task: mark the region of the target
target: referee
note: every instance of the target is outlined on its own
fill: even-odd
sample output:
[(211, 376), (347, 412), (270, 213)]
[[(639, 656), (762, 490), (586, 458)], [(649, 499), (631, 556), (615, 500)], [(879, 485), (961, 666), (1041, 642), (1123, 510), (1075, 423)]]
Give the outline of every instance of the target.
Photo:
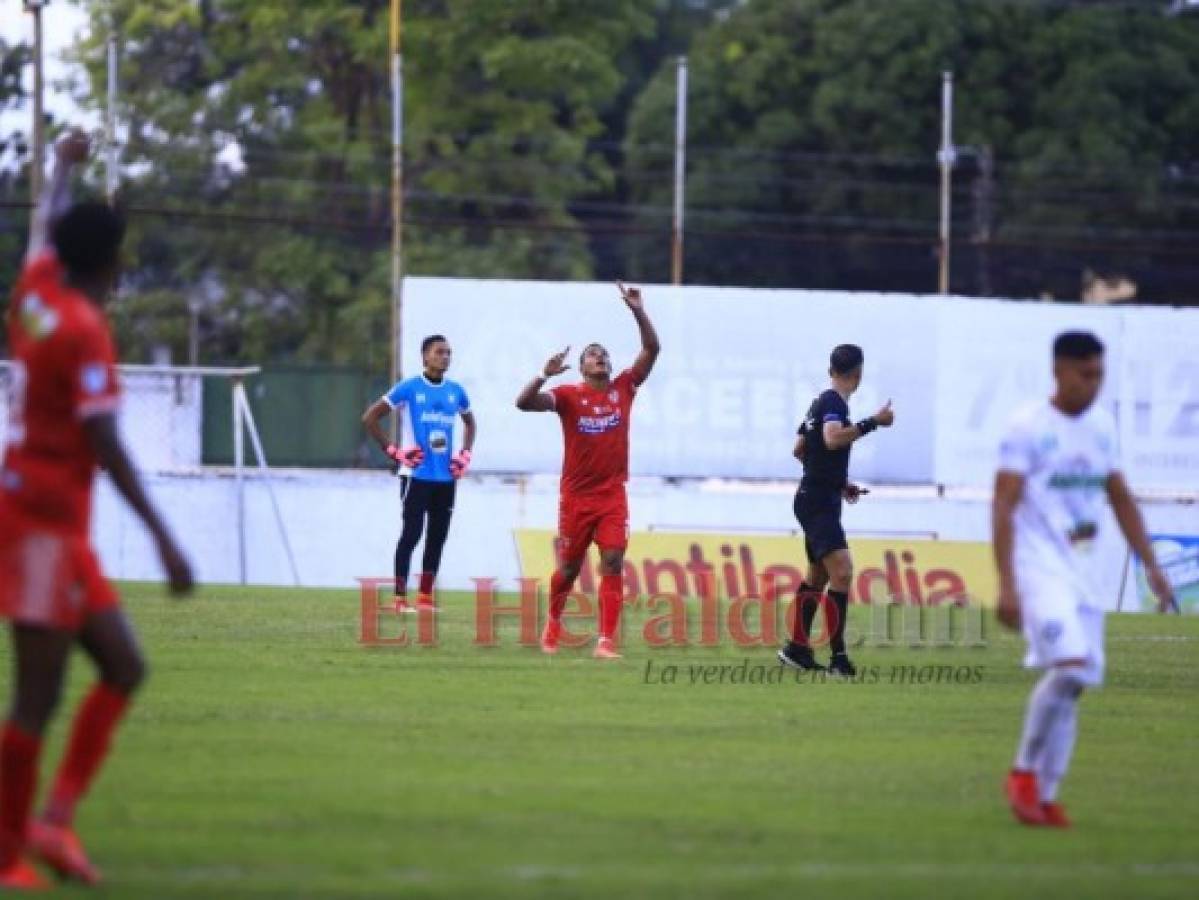
[(815, 399), (799, 429), (794, 454), (805, 470), (794, 500), (794, 511), (804, 534), (809, 567), (807, 577), (797, 590), (792, 640), (777, 653), (780, 663), (803, 670), (824, 671), (814, 658), (809, 641), (812, 624), (824, 590), (828, 586), (825, 604), (826, 632), (831, 632), (829, 672), (852, 678), (857, 672), (847, 656), (844, 637), (853, 566), (841, 520), (842, 500), (855, 504), (865, 490), (847, 480), (851, 445), (880, 427), (890, 427), (894, 419), (890, 399), (877, 413), (852, 425), (847, 401), (862, 381), (864, 356), (860, 346), (845, 344), (835, 347), (830, 357), (831, 386)]
[[(395, 608), (398, 613), (413, 611), (407, 600), (407, 586), (411, 557), (428, 523), (416, 611), (436, 611), (433, 589), (453, 511), (457, 480), (468, 471), (477, 428), (466, 392), (461, 385), (445, 377), (452, 358), (452, 347), (442, 334), (426, 336), (421, 345), (423, 368), (421, 375), (399, 382), (362, 414), (363, 425), (397, 467), (401, 482), (402, 530), (394, 555), (395, 589)], [(392, 444), (379, 422), (393, 410), (398, 418), (408, 409), (407, 428), (412, 443), (402, 448)], [(454, 454), (454, 426), (459, 415), (464, 422), (463, 450)]]

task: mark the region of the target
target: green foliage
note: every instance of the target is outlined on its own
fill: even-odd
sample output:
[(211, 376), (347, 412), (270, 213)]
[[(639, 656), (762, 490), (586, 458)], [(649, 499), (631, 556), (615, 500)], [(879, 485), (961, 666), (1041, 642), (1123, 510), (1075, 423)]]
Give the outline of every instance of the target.
[[(362, 360), (364, 343), (386, 337), (389, 300), (391, 129), (387, 1), (314, 0), (301, 4), (247, 0), (116, 0), (115, 13), (124, 41), (121, 76), (130, 131), (124, 161), (135, 174), (124, 196), (136, 215), (132, 289), (166, 291), (180, 316), (189, 301), (205, 304), (206, 344), (228, 358), (296, 357), (332, 361)], [(407, 271), (584, 279), (593, 273), (585, 235), (568, 207), (572, 197), (609, 188), (615, 178), (610, 164), (588, 147), (603, 131), (600, 114), (624, 84), (615, 61), (632, 41), (652, 31), (654, 23), (636, 0), (603, 3), (417, 2), (404, 4), (407, 216), (405, 244)], [(93, 35), (81, 50), (95, 84), (102, 83), (104, 9), (92, 5)], [(152, 327), (123, 335), (127, 342), (179, 341)], [(221, 155), (234, 145), (240, 150), (241, 166)], [(200, 214), (182, 224), (182, 210)]]
[[(1199, 223), (1199, 23), (1122, 3), (1093, 5), (959, 0), (409, 0), (405, 4), (405, 272), (483, 277), (667, 279), (672, 184), (675, 56), (690, 56), (687, 281), (708, 283), (909, 290), (933, 287), (939, 184), (934, 157), (940, 134), (940, 72), (957, 73), (956, 143), (994, 154), (993, 179), (969, 153), (955, 170), (953, 217), (960, 242), (954, 289), (999, 294), (1075, 293), (1081, 269), (1137, 266), (1145, 278), (1162, 277), (1164, 259), (1194, 283), (1188, 261)], [(125, 180), (122, 200), (133, 210), (127, 282), (116, 312), (124, 355), (143, 360), (158, 343), (185, 354), (189, 308), (199, 308), (203, 359), (385, 363), (390, 304), (391, 124), (388, 0), (121, 0), (100, 4), (73, 0), (90, 12), (92, 33), (77, 50), (92, 82), (81, 102), (98, 110), (104, 95), (104, 45), (110, 8), (121, 36)], [(13, 276), (24, 236), (10, 205), (0, 228), (0, 277)], [(9, 46), (0, 59), (0, 109), (13, 98), (26, 51)], [(1, 185), (5, 199), (24, 199), (14, 173)]]
[[(1116, 218), (1145, 227), (1171, 228), (1184, 220), (1185, 204), (1170, 205), (1160, 196), (1167, 163), (1199, 157), (1199, 29), (1150, 11), (1121, 8), (1074, 9), (1050, 4), (848, 0), (753, 0), (698, 38), (691, 55), (689, 208), (693, 228), (731, 233), (751, 229), (798, 238), (871, 233), (898, 240), (935, 235), (937, 194), (934, 155), (940, 139), (940, 74), (946, 68), (956, 72), (956, 144), (991, 149), (998, 159), (1002, 192), (990, 224), (999, 237), (1045, 237), (1033, 227), (1080, 228)], [(675, 105), (673, 67), (664, 66), (633, 108), (625, 144), (630, 169), (668, 171)], [(766, 241), (755, 253), (694, 253), (687, 262), (694, 281), (786, 284), (796, 263)], [(661, 177), (635, 191), (633, 199), (658, 209), (669, 203), (670, 179)], [(971, 200), (968, 183), (955, 199), (955, 217), (970, 222)], [(638, 275), (662, 277), (661, 257), (638, 260)], [(967, 157), (958, 178), (976, 178), (977, 166)], [(868, 267), (872, 255), (863, 250), (858, 265)]]

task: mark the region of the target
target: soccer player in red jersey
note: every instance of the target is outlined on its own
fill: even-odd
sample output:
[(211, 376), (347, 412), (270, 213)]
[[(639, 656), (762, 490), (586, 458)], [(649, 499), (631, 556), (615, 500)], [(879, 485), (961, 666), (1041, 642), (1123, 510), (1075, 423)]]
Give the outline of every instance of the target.
[(619, 284), (621, 295), (639, 326), (642, 348), (632, 366), (613, 377), (608, 351), (599, 344), (589, 344), (579, 357), (582, 382), (540, 391), (546, 380), (570, 369), (564, 362), (569, 347), (550, 358), (539, 374), (522, 389), (515, 402), (522, 411), (555, 411), (562, 422), (565, 452), (560, 491), (558, 539), (559, 564), (550, 581), (550, 613), (541, 641), (542, 651), (553, 654), (557, 651), (565, 602), (592, 540), (600, 550), (600, 636), (594, 654), (597, 658), (620, 658), (613, 644), (623, 600), (622, 569), (628, 538), (628, 515), (625, 485), (628, 475), (628, 439), (632, 406), (638, 386), (648, 378), (660, 350), (657, 334), (644, 309), (640, 289)]
[[(131, 696), (144, 677), (144, 662), (113, 588), (105, 580), (88, 537), (93, 476), (98, 464), (107, 470), (115, 486), (151, 532), (174, 592), (186, 592), (193, 582), (189, 566), (144, 493), (117, 432), (118, 389), (113, 344), (101, 307), (117, 280), (124, 224), (106, 204), (83, 203), (67, 208), (69, 170), (88, 156), (88, 140), (76, 131), (58, 142), (54, 174), (34, 215), (25, 267), (14, 292), (6, 323), (12, 357), (10, 417), (0, 479), (0, 614), (9, 621), (16, 673), (12, 702), (0, 736), (0, 889), (38, 889), (46, 884), (25, 856), (29, 850), (64, 876), (95, 884), (100, 875), (87, 858), (73, 828), (74, 810), (95, 778)], [(79, 707), (43, 816), (31, 821), (43, 734), (59, 699), (70, 649), (77, 642), (94, 662), (100, 678)]]

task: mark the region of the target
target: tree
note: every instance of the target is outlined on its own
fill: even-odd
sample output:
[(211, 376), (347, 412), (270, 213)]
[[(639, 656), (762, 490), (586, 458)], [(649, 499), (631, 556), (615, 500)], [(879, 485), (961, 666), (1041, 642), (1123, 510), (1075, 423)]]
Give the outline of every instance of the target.
[[(386, 0), (312, 0), (303, 4), (250, 0), (115, 0), (113, 7), (122, 38), (121, 76), (129, 133), (124, 159), (131, 178), (124, 197), (134, 213), (132, 290), (173, 306), (178, 321), (188, 300), (204, 304), (211, 340), (230, 358), (285, 356), (384, 363), (388, 296), (390, 133)], [(572, 197), (612, 184), (612, 168), (588, 143), (603, 132), (600, 112), (619, 92), (623, 80), (616, 63), (625, 47), (654, 27), (638, 0), (619, 0), (598, 4), (410, 0), (405, 4), (406, 162), (409, 227), (405, 231), (409, 273), (580, 278), (593, 271), (584, 233), (568, 208)], [(96, 86), (103, 83), (104, 8), (92, 8), (93, 34), (80, 50)], [(125, 336), (146, 341), (151, 328)]]
[[(1096, 241), (1095, 226), (1134, 213), (1139, 228), (1173, 229), (1187, 221), (1187, 205), (1164, 196), (1166, 164), (1199, 156), (1199, 30), (1145, 11), (958, 0), (933, 4), (915, 0), (754, 0), (699, 37), (691, 54), (689, 220), (696, 233), (689, 241), (688, 270), (692, 281), (918, 290), (932, 289), (938, 194), (934, 156), (940, 137), (940, 72), (952, 68), (957, 77), (956, 143), (994, 150), (999, 184), (988, 224), (993, 242), (1045, 244), (1069, 228), (1072, 241)], [(662, 234), (667, 227), (674, 100), (673, 72), (665, 68), (636, 103), (627, 139), (626, 160), (631, 169), (659, 173), (634, 196), (648, 210), (641, 224)], [(953, 212), (958, 228), (970, 229), (978, 170), (968, 157), (958, 169)], [(664, 277), (667, 261), (661, 240), (631, 249), (644, 277)], [(1037, 278), (1014, 261), (996, 285), (1001, 292), (1034, 293)], [(971, 290), (978, 273), (959, 265), (955, 289)], [(1074, 279), (1082, 268), (1072, 251), (1062, 251)], [(1030, 256), (1024, 262), (1034, 273), (1045, 268)]]
[[(29, 147), (24, 134), (14, 127), (9, 133), (0, 133), (0, 312), (7, 308), (8, 290), (17, 277), (25, 245), (29, 185), (28, 180)], [(9, 43), (0, 38), (0, 115), (19, 106), (26, 99), (23, 84), (24, 71), (31, 61), (29, 46), (23, 43)], [(0, 348), (4, 345), (6, 338), (0, 338)]]

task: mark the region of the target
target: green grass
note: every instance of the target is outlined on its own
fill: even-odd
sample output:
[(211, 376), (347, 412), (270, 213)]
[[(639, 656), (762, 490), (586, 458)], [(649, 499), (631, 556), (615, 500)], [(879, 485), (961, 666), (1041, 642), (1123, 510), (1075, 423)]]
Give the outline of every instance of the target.
[[(773, 649), (650, 650), (630, 639), (623, 662), (597, 663), (579, 650), (549, 658), (517, 645), (511, 629), (498, 649), (472, 647), (473, 616), (467, 595), (448, 595), (436, 650), (358, 647), (358, 600), (353, 592), (210, 588), (182, 605), (160, 598), (158, 588), (131, 584), (124, 593), (151, 662), (151, 677), (99, 782), (80, 814), (80, 830), (108, 880), (100, 895), (125, 898), (309, 896), (701, 898), (831, 894), (848, 897), (1199, 896), (1199, 720), (1195, 708), (1199, 620), (1144, 616), (1110, 617), (1108, 685), (1083, 700), (1079, 746), (1062, 795), (1078, 825), (1067, 833), (1023, 828), (1011, 822), (1000, 792), (1033, 676), (1019, 668), (1020, 643), (992, 631), (986, 649), (860, 648), (858, 665), (881, 667), (877, 684), (690, 684), (689, 665), (772, 661)], [(982, 666), (979, 684), (890, 684), (892, 665)], [(85, 661), (76, 658), (68, 699), (53, 731), (43, 782), (55, 765), (71, 709), (90, 678)], [(644, 684), (646, 661), (681, 666), (675, 685)]]

